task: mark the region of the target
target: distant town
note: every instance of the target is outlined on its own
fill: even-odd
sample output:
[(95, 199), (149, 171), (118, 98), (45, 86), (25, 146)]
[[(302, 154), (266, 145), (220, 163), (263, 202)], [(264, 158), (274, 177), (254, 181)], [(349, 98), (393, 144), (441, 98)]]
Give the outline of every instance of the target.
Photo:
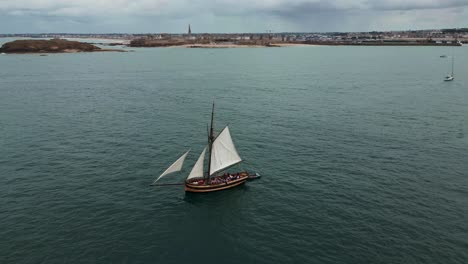
[(120, 33), (97, 34), (55, 33), (29, 34), (0, 34), (0, 37), (47, 38), (89, 38), (98, 39), (115, 40), (115, 43), (104, 43), (107, 45), (126, 45), (134, 47), (151, 47), (188, 45), (195, 47), (206, 45), (210, 45), (211, 47), (231, 45), (262, 46), (272, 46), (285, 44), (334, 45), (398, 45), (435, 46), (439, 45), (444, 46), (459, 46), (463, 44), (468, 44), (468, 28), (400, 31), (345, 32), (329, 32), (325, 33), (301, 32), (277, 32), (267, 31), (260, 33), (194, 33), (188, 24), (187, 33), (183, 34), (163, 33), (144, 33), (140, 34)]

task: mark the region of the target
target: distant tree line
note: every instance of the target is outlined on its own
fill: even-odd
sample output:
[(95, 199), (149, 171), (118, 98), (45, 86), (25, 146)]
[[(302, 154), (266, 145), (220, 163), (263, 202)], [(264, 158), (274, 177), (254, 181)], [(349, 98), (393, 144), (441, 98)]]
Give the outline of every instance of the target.
[(442, 29), (442, 32), (445, 33), (468, 33), (468, 28), (455, 28), (451, 29)]

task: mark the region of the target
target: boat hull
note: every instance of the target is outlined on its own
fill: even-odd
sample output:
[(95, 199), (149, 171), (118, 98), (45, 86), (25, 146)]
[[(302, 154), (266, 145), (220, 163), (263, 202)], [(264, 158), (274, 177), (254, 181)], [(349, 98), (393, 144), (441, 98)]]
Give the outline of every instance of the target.
[(207, 185), (199, 185), (186, 182), (185, 183), (185, 191), (187, 192), (191, 192), (202, 193), (219, 191), (235, 187), (241, 185), (245, 183), (248, 177), (249, 176), (244, 176), (234, 180), (217, 184)]

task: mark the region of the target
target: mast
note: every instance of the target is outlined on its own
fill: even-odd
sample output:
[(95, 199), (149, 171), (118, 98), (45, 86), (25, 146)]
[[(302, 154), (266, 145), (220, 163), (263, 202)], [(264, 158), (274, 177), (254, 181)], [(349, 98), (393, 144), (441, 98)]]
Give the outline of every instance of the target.
[(454, 55), (452, 55), (452, 78), (454, 75)]
[(208, 165), (207, 176), (205, 184), (209, 184), (210, 178), (211, 159), (212, 153), (212, 147), (214, 139), (214, 127), (213, 129), (214, 121), (214, 101), (213, 99), (211, 118), (211, 123), (208, 137), (209, 153)]

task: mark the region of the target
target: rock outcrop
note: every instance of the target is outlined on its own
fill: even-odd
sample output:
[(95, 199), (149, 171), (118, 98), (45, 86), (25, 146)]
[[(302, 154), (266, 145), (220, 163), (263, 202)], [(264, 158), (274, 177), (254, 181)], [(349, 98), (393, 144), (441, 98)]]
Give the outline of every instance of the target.
[(10, 42), (4, 44), (0, 49), (0, 53), (66, 53), (85, 52), (108, 51), (119, 51), (121, 50), (103, 49), (91, 44), (75, 41), (70, 41), (62, 39), (40, 40), (34, 40), (17, 40)]

